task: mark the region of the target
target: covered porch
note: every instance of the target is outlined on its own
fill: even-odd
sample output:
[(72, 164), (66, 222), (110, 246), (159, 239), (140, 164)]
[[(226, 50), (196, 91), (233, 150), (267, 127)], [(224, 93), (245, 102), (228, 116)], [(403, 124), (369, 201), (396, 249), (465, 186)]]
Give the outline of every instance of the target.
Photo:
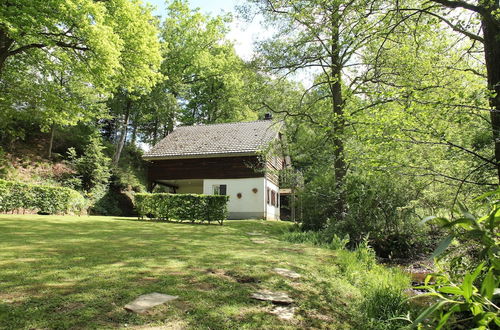
[(157, 180), (152, 182), (150, 186), (150, 192), (157, 186), (162, 186), (169, 190), (167, 191), (171, 193), (190, 194), (188, 193), (197, 194), (203, 194), (203, 179), (178, 179), (174, 180)]

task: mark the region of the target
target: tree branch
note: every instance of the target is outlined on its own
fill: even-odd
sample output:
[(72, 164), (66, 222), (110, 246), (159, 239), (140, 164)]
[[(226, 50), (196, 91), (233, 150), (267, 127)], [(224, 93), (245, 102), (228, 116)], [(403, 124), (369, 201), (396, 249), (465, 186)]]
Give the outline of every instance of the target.
[(427, 10), (423, 9), (419, 9), (419, 11), (435, 17), (437, 18), (446, 24), (450, 27), (455, 31), (465, 35), (470, 38), (479, 42), (484, 43), (484, 39), (480, 36), (468, 31), (453, 23), (447, 19), (437, 14)]
[(45, 44), (35, 43), (34, 44), (30, 44), (22, 46), (16, 49), (9, 51), (8, 54), (10, 56), (18, 54), (25, 51), (29, 49), (35, 48), (39, 48), (40, 49), (46, 47), (46, 45)]
[[(8, 54), (10, 56), (15, 55), (26, 51), (30, 49), (36, 48), (40, 49), (48, 47), (48, 45), (41, 43), (34, 43), (18, 47), (19, 48), (9, 51)], [(55, 44), (60, 47), (65, 48), (76, 50), (86, 51), (91, 50), (87, 47), (76, 44), (72, 44), (60, 41), (59, 41), (55, 43)]]
[(458, 8), (462, 8), (473, 11), (482, 15), (483, 15), (487, 14), (486, 10), (482, 7), (471, 4), (465, 1), (455, 0), (429, 0), (433, 2), (438, 3), (449, 8), (454, 8), (452, 9)]

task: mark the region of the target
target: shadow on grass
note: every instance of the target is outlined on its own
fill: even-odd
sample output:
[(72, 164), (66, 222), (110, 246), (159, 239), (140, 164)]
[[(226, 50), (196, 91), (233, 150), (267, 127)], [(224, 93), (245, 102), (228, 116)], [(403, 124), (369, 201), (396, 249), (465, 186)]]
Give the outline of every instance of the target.
[[(211, 267), (235, 269), (263, 263), (262, 247), (257, 247), (239, 230), (255, 226), (256, 222), (231, 223), (225, 226), (203, 226), (184, 223), (157, 221), (142, 221), (131, 218), (19, 216), (0, 216), (0, 229), (2, 239), (0, 246), (0, 329), (4, 324), (9, 328), (85, 328), (114, 327), (121, 324), (141, 324), (160, 322), (166, 318), (179, 318), (195, 323), (203, 321), (207, 327), (219, 327), (227, 322), (227, 315), (222, 312), (214, 314), (215, 311), (238, 305), (256, 305), (249, 298), (249, 293), (252, 288), (245, 284), (208, 274), (205, 270)], [(160, 292), (181, 296), (180, 300), (193, 305), (193, 309), (187, 318), (185, 311), (173, 306), (155, 315), (136, 315), (125, 312), (122, 307), (137, 296), (149, 292)], [(205, 291), (195, 283), (210, 283), (215, 290)], [(270, 315), (266, 322), (277, 322)]]
[[(176, 320), (195, 328), (228, 329), (243, 328), (300, 328), (309, 327), (326, 328), (333, 324), (343, 328), (354, 328), (356, 315), (347, 307), (357, 295), (358, 289), (340, 279), (333, 284), (338, 290), (332, 289), (331, 279), (339, 275), (339, 267), (323, 260), (333, 260), (334, 251), (303, 246), (299, 249), (289, 249), (289, 243), (275, 239), (289, 227), (288, 223), (253, 220), (228, 220), (221, 226), (203, 226), (187, 223), (141, 220), (136, 218), (108, 217), (11, 216), (0, 215), (0, 328), (112, 328), (137, 325), (165, 325)], [(302, 312), (300, 321), (285, 323), (267, 312), (271, 305), (250, 299), (250, 292), (263, 288), (286, 291), (298, 299), (297, 307), (310, 310)], [(179, 296), (179, 301), (158, 307), (143, 316), (126, 312), (122, 307), (140, 294), (156, 292)], [(273, 267), (291, 268), (300, 272), (305, 276), (299, 281), (284, 279), (272, 272)], [(253, 243), (249, 232), (258, 233), (270, 241), (266, 244)], [(325, 319), (311, 317), (313, 309), (330, 317)]]

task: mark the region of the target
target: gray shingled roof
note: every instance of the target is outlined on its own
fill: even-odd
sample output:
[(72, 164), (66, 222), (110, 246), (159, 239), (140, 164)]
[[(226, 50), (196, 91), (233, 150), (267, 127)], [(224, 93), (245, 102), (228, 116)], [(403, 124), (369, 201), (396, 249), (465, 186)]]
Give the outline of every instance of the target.
[(271, 141), (277, 137), (280, 124), (274, 123), (270, 120), (262, 120), (260, 121), (218, 124), (187, 126), (176, 127), (173, 132), (163, 139), (150, 150), (144, 154), (144, 158), (173, 158), (181, 156), (211, 155), (220, 154), (254, 153), (266, 147)]

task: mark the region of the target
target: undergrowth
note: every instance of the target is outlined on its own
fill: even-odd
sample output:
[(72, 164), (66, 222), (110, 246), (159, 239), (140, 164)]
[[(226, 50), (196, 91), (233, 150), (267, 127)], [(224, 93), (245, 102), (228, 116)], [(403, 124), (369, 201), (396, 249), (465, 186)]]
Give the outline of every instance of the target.
[(360, 327), (367, 329), (400, 329), (409, 324), (403, 319), (413, 311), (404, 292), (410, 285), (408, 276), (399, 269), (385, 267), (377, 263), (375, 251), (369, 246), (367, 238), (352, 250), (346, 248), (349, 242), (349, 237), (340, 238), (335, 234), (330, 234), (326, 231), (298, 231), (296, 227), (292, 227), (281, 235), (282, 239), (292, 243), (299, 243), (318, 246), (336, 251), (335, 263), (338, 265), (340, 274), (343, 274), (351, 285), (360, 289), (361, 295), (357, 302), (357, 312), (360, 319)]

